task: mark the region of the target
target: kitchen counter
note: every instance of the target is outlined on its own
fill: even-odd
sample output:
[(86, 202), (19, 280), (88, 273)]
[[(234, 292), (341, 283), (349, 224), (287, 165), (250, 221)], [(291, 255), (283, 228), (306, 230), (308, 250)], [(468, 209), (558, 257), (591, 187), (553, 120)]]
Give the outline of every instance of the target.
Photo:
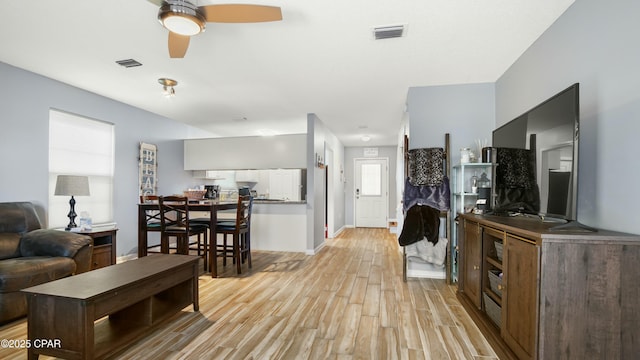
[(289, 200), (273, 199), (260, 199), (254, 198), (254, 204), (306, 204), (306, 201)]

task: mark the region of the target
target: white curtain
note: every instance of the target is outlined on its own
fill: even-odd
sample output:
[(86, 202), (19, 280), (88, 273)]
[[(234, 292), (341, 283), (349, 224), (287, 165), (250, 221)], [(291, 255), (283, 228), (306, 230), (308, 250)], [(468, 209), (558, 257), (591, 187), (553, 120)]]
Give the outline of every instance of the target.
[(81, 196), (75, 197), (76, 203), (75, 209), (79, 219), (81, 214), (86, 213), (91, 217), (94, 224), (113, 221), (113, 187), (114, 165), (114, 125), (104, 122), (57, 110), (51, 109), (49, 125), (49, 196), (48, 227), (63, 227), (68, 224), (69, 196), (54, 196), (57, 175), (85, 175), (89, 177), (90, 196)]

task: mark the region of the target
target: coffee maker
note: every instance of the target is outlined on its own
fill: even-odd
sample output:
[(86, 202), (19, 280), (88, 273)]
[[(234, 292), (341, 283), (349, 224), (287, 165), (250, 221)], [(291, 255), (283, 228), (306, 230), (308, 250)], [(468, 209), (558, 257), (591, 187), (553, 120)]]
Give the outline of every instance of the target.
[(487, 212), (491, 210), (491, 185), (490, 180), (487, 176), (487, 174), (483, 172), (480, 178), (477, 183), (478, 185), (478, 195), (476, 203), (476, 209), (479, 210), (479, 213), (483, 213)]
[(206, 199), (215, 199), (218, 197), (219, 193), (219, 185), (206, 185), (204, 186), (206, 191), (205, 196)]

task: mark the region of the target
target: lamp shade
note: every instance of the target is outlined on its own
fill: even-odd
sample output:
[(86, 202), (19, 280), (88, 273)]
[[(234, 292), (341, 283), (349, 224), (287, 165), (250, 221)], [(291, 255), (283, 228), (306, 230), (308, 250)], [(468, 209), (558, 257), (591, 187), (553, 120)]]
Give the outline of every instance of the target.
[(58, 175), (57, 177), (55, 190), (54, 195), (81, 196), (89, 196), (90, 194), (88, 176), (62, 175)]

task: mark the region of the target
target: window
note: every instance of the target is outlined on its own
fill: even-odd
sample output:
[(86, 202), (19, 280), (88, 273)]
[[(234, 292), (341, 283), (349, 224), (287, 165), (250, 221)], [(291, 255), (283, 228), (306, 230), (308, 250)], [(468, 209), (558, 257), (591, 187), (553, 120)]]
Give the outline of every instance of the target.
[(75, 210), (79, 217), (83, 212), (87, 212), (92, 219), (93, 223), (113, 222), (114, 126), (111, 124), (52, 109), (50, 113), (49, 130), (49, 200), (48, 227), (65, 227), (68, 223), (69, 203), (70, 197), (54, 195), (57, 175), (85, 175), (89, 177), (90, 196), (83, 196), (77, 197)]
[(362, 164), (361, 170), (362, 184), (362, 196), (380, 196), (382, 192), (381, 185), (381, 170), (382, 172), (381, 164)]

